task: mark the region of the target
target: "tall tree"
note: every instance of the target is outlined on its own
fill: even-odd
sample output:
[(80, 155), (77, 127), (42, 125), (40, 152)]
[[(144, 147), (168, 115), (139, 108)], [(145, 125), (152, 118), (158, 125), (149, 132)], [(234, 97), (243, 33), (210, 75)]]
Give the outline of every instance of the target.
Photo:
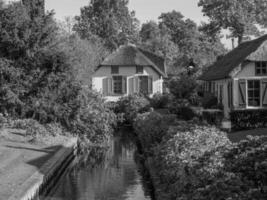
[(207, 33), (211, 35), (215, 35), (223, 29), (229, 29), (231, 33), (231, 37), (238, 38), (238, 43), (240, 44), (245, 36), (250, 35), (254, 35), (256, 36), (260, 34), (260, 32), (257, 27), (257, 24), (263, 26), (267, 27), (267, 4), (266, 0), (199, 0), (198, 6), (202, 7), (202, 11), (205, 16), (209, 17), (210, 21), (209, 23), (202, 27)]
[(94, 35), (95, 35), (105, 40), (107, 45), (110, 49), (114, 49), (119, 45), (124, 43), (128, 40), (134, 43), (138, 40), (138, 28), (139, 22), (135, 17), (135, 13), (129, 11), (128, 6), (128, 0), (92, 0), (89, 5), (82, 8), (80, 16), (76, 16), (77, 23), (74, 27), (74, 30), (80, 35), (82, 39), (90, 39)]
[(159, 18), (159, 24), (154, 22), (150, 22), (143, 24), (141, 29), (140, 34), (142, 41), (142, 46), (147, 49), (160, 55), (164, 56), (167, 62), (168, 69), (169, 73), (178, 73), (184, 70), (192, 61), (201, 69), (206, 66), (210, 65), (215, 60), (217, 56), (222, 54), (225, 52), (222, 44), (218, 38), (213, 39), (203, 32), (199, 31), (199, 28), (196, 23), (189, 19), (185, 19), (181, 13), (176, 11), (171, 11), (173, 12), (163, 13)]
[(160, 30), (157, 23), (154, 21), (149, 21), (149, 22), (142, 24), (142, 26), (140, 32), (140, 37), (142, 42), (147, 42), (145, 41), (151, 40), (155, 38), (159, 37), (160, 33)]

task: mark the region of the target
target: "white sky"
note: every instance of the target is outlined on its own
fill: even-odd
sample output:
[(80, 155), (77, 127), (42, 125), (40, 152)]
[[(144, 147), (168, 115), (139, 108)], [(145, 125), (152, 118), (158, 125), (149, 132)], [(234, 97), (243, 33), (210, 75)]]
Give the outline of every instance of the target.
[[(189, 18), (196, 22), (196, 23), (200, 24), (201, 21), (206, 21), (206, 19), (201, 12), (201, 8), (197, 5), (199, 0), (129, 0), (129, 6), (130, 10), (134, 10), (136, 13), (136, 17), (140, 20), (141, 24), (150, 20), (157, 20), (161, 13), (168, 12), (174, 10), (179, 11), (186, 17), (184, 18)], [(80, 13), (80, 8), (86, 5), (88, 5), (90, 0), (45, 0), (46, 4), (46, 10), (54, 10), (56, 14), (55, 17), (60, 20), (63, 20), (65, 17), (79, 15)], [(231, 47), (231, 41), (223, 39), (223, 43), (229, 48)], [(17, 1), (15, 0), (3, 0), (7, 2), (10, 1)]]
[[(201, 12), (201, 8), (197, 6), (199, 0), (130, 0), (129, 3), (130, 10), (135, 10), (137, 18), (142, 22), (145, 22), (151, 20), (157, 20), (161, 13), (170, 11), (175, 10), (180, 11), (186, 18), (190, 18), (198, 23), (204, 20)], [(89, 0), (46, 0), (46, 9), (50, 10), (54, 9), (56, 13), (56, 17), (59, 19), (64, 19), (65, 16), (74, 16), (80, 14), (80, 8), (84, 6), (89, 4)]]

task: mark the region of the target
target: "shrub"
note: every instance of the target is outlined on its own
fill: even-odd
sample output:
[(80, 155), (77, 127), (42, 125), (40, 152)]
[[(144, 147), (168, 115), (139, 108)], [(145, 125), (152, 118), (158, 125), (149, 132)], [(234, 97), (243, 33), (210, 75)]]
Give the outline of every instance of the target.
[(267, 143), (263, 139), (258, 137), (256, 138), (251, 137), (247, 140), (240, 143), (234, 146), (225, 152), (223, 156), (224, 157), (223, 168), (209, 184), (202, 188), (198, 190), (195, 194), (195, 199), (216, 199), (216, 197), (220, 197), (220, 199), (235, 199), (250, 200), (267, 199)]
[(185, 99), (178, 99), (170, 103), (168, 108), (170, 112), (170, 113), (178, 115), (177, 116), (177, 117), (183, 120), (192, 120), (195, 116), (196, 118), (196, 113), (194, 112), (192, 108), (189, 107), (189, 101)]
[(186, 99), (175, 99), (168, 104), (168, 108), (170, 112), (170, 113), (178, 115), (180, 114), (180, 108), (183, 107), (188, 107), (189, 105), (189, 101)]
[(174, 77), (168, 82), (168, 86), (170, 90), (170, 91), (176, 98), (181, 99), (189, 99), (197, 93), (197, 84), (196, 79), (194, 76), (190, 76), (185, 74), (182, 74), (178, 77)]
[(71, 123), (71, 130), (76, 134), (82, 139), (86, 140), (91, 143), (102, 143), (106, 141), (113, 131), (113, 129), (116, 125), (116, 116), (113, 111), (108, 108), (99, 94), (86, 89), (85, 89), (80, 93), (79, 98), (79, 107), (76, 114), (75, 119)]
[(218, 104), (217, 96), (216, 98), (213, 94), (209, 93), (205, 93), (204, 97), (202, 99), (202, 105), (205, 109), (216, 108)]
[(162, 142), (161, 144), (154, 148), (154, 162), (160, 182), (160, 186), (164, 189), (162, 195), (167, 199), (197, 199), (192, 197), (199, 188), (207, 186), (209, 181), (215, 179), (216, 175), (220, 171), (223, 166), (222, 158), (224, 149), (231, 144), (226, 134), (213, 127), (200, 126), (191, 124), (185, 124), (181, 127), (175, 127), (169, 130), (174, 136), (167, 140)]
[(162, 109), (166, 108), (170, 101), (172, 101), (173, 97), (169, 94), (164, 94), (156, 93), (158, 94), (154, 94), (152, 98), (150, 99), (150, 103), (153, 108), (156, 109)]
[(167, 133), (169, 126), (170, 126), (175, 123), (176, 119), (176, 116), (172, 115), (162, 115), (156, 112), (148, 112), (150, 113), (145, 113), (138, 116), (135, 121), (133, 126), (136, 134), (137, 134), (142, 146), (144, 151), (149, 152), (151, 151), (151, 147), (161, 142), (163, 138), (163, 137), (167, 137)]
[(216, 125), (220, 125), (221, 121), (222, 122), (224, 115), (222, 111), (210, 111), (204, 110), (202, 115), (203, 119), (207, 121), (209, 124)]
[(261, 128), (267, 127), (267, 110), (241, 110), (239, 111), (233, 111), (230, 113), (231, 121), (233, 125), (233, 129), (238, 130), (248, 129)]
[(50, 134), (46, 128), (41, 124), (37, 121), (35, 120), (31, 120), (31, 123), (28, 123), (28, 125), (26, 129), (26, 135), (34, 137), (34, 138), (39, 136), (41, 135), (45, 136), (43, 135), (48, 135)]
[(149, 110), (150, 104), (147, 98), (141, 95), (136, 94), (134, 95), (128, 95), (130, 96), (119, 98), (121, 99), (117, 102), (116, 113), (123, 113), (124, 118), (124, 122), (127, 123), (132, 124), (138, 113), (143, 113)]
[(13, 120), (12, 124), (12, 128), (20, 129), (24, 129), (25, 130), (30, 126), (32, 125), (30, 124), (35, 124), (36, 122), (36, 120), (32, 119), (16, 119), (18, 120)]
[(186, 120), (192, 120), (195, 116), (196, 118), (196, 115), (193, 110), (189, 107), (181, 107), (180, 110), (180, 115), (179, 115), (181, 119)]

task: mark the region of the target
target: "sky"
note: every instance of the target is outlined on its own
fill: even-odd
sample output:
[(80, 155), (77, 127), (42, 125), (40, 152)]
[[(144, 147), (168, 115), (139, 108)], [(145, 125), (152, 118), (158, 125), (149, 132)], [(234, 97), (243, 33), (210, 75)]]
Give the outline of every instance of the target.
[[(197, 6), (199, 0), (130, 0), (129, 6), (130, 10), (136, 10), (136, 17), (143, 23), (150, 20), (157, 20), (161, 13), (168, 12), (174, 10), (180, 11), (185, 17), (193, 20), (198, 23), (205, 20), (201, 12), (201, 8)], [(46, 0), (46, 10), (55, 10), (57, 19), (63, 19), (67, 16), (72, 16), (79, 15), (80, 11), (80, 8), (84, 6), (89, 4), (89, 0)]]
[[(201, 12), (201, 8), (197, 5), (199, 0), (129, 0), (129, 6), (130, 10), (134, 10), (136, 13), (136, 17), (140, 20), (141, 24), (151, 20), (157, 21), (160, 15), (165, 12), (169, 12), (173, 10), (180, 11), (186, 18), (190, 18), (198, 24), (199, 24), (203, 21), (207, 21), (207, 17), (206, 19)], [(56, 18), (63, 21), (65, 17), (79, 15), (80, 13), (80, 8), (86, 5), (88, 5), (90, 0), (46, 0), (46, 10), (54, 10), (56, 14)], [(231, 42), (223, 37), (222, 41), (228, 49), (231, 47)]]

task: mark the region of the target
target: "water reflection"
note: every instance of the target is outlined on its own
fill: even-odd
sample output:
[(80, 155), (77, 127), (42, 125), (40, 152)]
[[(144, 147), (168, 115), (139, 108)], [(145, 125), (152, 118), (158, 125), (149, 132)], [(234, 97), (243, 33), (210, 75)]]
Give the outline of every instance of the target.
[[(121, 137), (116, 137), (111, 140), (110, 148), (105, 153), (100, 163), (95, 161), (96, 165), (90, 164), (85, 164), (75, 168), (62, 179), (55, 192), (47, 197), (40, 199), (47, 200), (148, 200), (152, 199), (148, 196), (149, 191), (145, 190), (143, 186), (143, 180), (138, 171), (138, 167), (134, 160), (136, 159), (134, 158), (136, 148), (133, 142)], [(91, 159), (90, 163), (92, 163)]]

